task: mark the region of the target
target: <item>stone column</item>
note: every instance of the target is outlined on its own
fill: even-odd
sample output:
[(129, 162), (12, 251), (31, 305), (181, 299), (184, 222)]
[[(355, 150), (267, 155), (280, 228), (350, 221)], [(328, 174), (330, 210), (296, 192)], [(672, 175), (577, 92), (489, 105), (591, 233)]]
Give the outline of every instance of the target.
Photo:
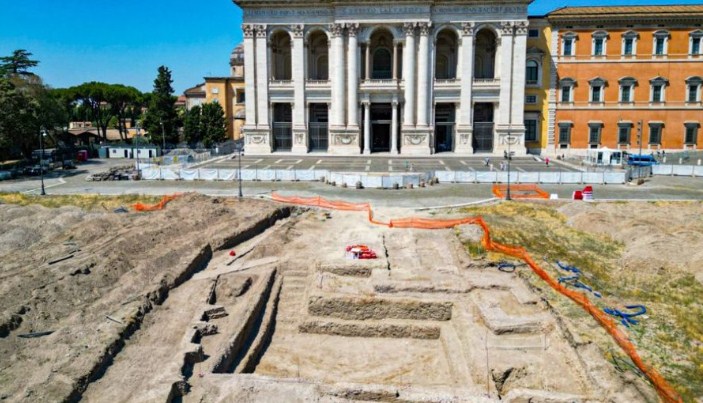
[(398, 48), (399, 44), (395, 41), (393, 44), (393, 51), (392, 72), (392, 77), (395, 81), (398, 77), (397, 78), (398, 59)]
[(363, 154), (370, 154), (371, 129), (370, 108), (370, 102), (365, 100), (364, 104), (364, 139)]
[(391, 104), (392, 106), (392, 112), (391, 135), (391, 147), (390, 152), (393, 156), (398, 154), (398, 126), (399, 128), (398, 119), (398, 105), (399, 105), (398, 101), (397, 96), (394, 96)]
[(429, 43), (428, 39), (430, 23), (419, 23), (420, 32), (418, 58), (418, 77), (417, 100), (417, 126), (424, 128), (428, 127), (429, 122), (428, 118), (429, 92)]
[(514, 48), (513, 55), (519, 56), (514, 58), (512, 72), (513, 76), (512, 83), (512, 135), (518, 136), (520, 145), (524, 147), (524, 108), (526, 73), (526, 58), (521, 56), (526, 54), (526, 43), (528, 31), (528, 21), (515, 21), (515, 27)]
[(347, 108), (347, 129), (350, 130), (358, 131), (358, 74), (358, 58), (359, 52), (357, 38), (357, 34), (359, 25), (356, 23), (349, 23), (347, 26), (348, 37), (347, 62)]
[(472, 118), (473, 106), (472, 95), (472, 91), (474, 71), (474, 43), (475, 39), (474, 32), (474, 23), (470, 22), (462, 23), (461, 54), (461, 69), (460, 73), (461, 79), (460, 102), (458, 110), (456, 136), (454, 143), (455, 153), (469, 154), (473, 154), (472, 139), (473, 123)]
[(415, 124), (415, 56), (416, 52), (415, 47), (415, 39), (414, 35), (415, 23), (404, 23), (405, 41), (403, 72), (403, 77), (405, 85), (404, 94), (404, 118), (403, 125), (405, 126), (404, 130), (414, 128)]
[(245, 75), (245, 108), (246, 118), (244, 131), (246, 132), (250, 129), (255, 129), (257, 120), (256, 111), (256, 105), (257, 101), (256, 92), (256, 86), (255, 47), (254, 41), (255, 33), (255, 29), (254, 25), (248, 24), (243, 24), (242, 27), (244, 35), (244, 57), (245, 67), (244, 71)]
[(332, 35), (332, 45), (329, 59), (332, 72), (331, 81), (332, 115), (330, 121), (332, 128), (339, 128), (345, 126), (345, 70), (346, 66), (345, 62), (343, 30), (344, 25), (335, 23), (330, 26), (330, 30)]
[(513, 26), (512, 22), (503, 22), (500, 30), (501, 34), (499, 50), (500, 54), (500, 68), (497, 75), (500, 80), (499, 107), (499, 111), (496, 115), (497, 128), (501, 130), (506, 130), (509, 124), (510, 116), (511, 93), (512, 89), (511, 83), (513, 56)]
[(304, 26), (301, 24), (290, 26), (293, 34), (292, 51), (292, 76), (294, 88), (293, 119), (293, 129), (292, 127), (293, 136), (292, 153), (307, 153), (307, 131), (305, 117), (305, 57), (304, 34)]
[(268, 108), (269, 104), (268, 95), (269, 78), (268, 57), (268, 40), (267, 29), (265, 25), (256, 25), (256, 79), (257, 89), (256, 93), (257, 97), (257, 128), (269, 129), (269, 113)]

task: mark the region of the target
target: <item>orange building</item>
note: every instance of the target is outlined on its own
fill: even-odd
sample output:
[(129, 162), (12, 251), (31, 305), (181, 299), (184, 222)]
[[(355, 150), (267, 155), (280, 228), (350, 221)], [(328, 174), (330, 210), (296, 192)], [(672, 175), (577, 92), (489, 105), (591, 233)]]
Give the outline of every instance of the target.
[(583, 153), (586, 149), (604, 147), (624, 149), (637, 153), (640, 146), (638, 122), (641, 122), (641, 146), (644, 153), (660, 150), (700, 149), (703, 143), (699, 134), (703, 115), (702, 95), (703, 69), (703, 5), (677, 6), (565, 7), (548, 14), (547, 18), (552, 28), (551, 51), (556, 73), (550, 80), (550, 108), (555, 109), (555, 121), (551, 128), (550, 145), (556, 154)]

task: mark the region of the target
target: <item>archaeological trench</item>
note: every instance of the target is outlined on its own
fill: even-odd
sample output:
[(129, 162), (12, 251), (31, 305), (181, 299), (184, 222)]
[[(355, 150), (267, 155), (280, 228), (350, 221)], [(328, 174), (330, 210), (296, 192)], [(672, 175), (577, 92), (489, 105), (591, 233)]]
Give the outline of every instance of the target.
[[(43, 215), (49, 224), (68, 215), (74, 223), (69, 229), (54, 228), (46, 235), (28, 240), (21, 254), (3, 268), (0, 401), (171, 402), (336, 402), (359, 401), (404, 402), (483, 402), (656, 401), (656, 394), (642, 380), (617, 373), (593, 344), (580, 340), (540, 294), (515, 273), (501, 272), (489, 260), (470, 258), (461, 240), (480, 237), (481, 231), (472, 225), (450, 230), (397, 229), (374, 226), (361, 213), (320, 211), (257, 201), (240, 202), (189, 195), (170, 203), (165, 210), (148, 213), (86, 213), (68, 207), (50, 215), (45, 208), (0, 206), (6, 232), (18, 233), (33, 215)], [(379, 255), (375, 260), (352, 260), (345, 255), (346, 245), (365, 243)], [(68, 251), (72, 246), (74, 257), (51, 265), (47, 261)], [(15, 336), (45, 330), (54, 332), (34, 339)], [(29, 267), (44, 271), (41, 276), (28, 272)], [(99, 226), (103, 231), (85, 229)]]

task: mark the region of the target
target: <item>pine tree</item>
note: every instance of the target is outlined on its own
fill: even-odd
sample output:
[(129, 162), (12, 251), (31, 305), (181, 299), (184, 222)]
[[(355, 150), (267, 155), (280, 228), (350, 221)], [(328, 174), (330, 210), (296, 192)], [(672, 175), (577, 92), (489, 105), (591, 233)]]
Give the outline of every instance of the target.
[(162, 132), (166, 138), (166, 142), (171, 144), (178, 143), (178, 118), (175, 106), (177, 98), (173, 95), (174, 91), (172, 85), (171, 71), (165, 65), (158, 68), (158, 75), (154, 82), (154, 89), (151, 96), (144, 122), (144, 128), (149, 134), (151, 141), (157, 144), (161, 144), (163, 140)]
[(15, 75), (29, 75), (34, 74), (28, 71), (28, 69), (37, 66), (39, 62), (35, 60), (31, 60), (32, 53), (22, 49), (18, 49), (13, 52), (11, 56), (0, 57), (0, 75), (12, 74)]

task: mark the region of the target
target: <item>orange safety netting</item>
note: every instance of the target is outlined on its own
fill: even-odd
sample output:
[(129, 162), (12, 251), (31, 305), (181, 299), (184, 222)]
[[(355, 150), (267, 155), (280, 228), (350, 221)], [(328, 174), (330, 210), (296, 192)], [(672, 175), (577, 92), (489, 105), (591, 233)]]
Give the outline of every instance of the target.
[(273, 193), (271, 198), (275, 201), (293, 204), (349, 211), (367, 211), (370, 223), (396, 228), (435, 229), (451, 228), (458, 225), (473, 224), (481, 226), (484, 232), (482, 243), (486, 250), (499, 252), (522, 260), (541, 278), (554, 289), (579, 305), (587, 312), (610, 334), (613, 339), (653, 384), (662, 399), (667, 402), (682, 402), (681, 397), (656, 370), (644, 363), (626, 333), (619, 329), (617, 323), (608, 315), (591, 302), (585, 294), (568, 289), (553, 278), (533, 260), (525, 248), (501, 244), (491, 239), (489, 227), (481, 216), (456, 219), (439, 219), (411, 217), (392, 220), (385, 222), (375, 220), (370, 203), (353, 203), (329, 200), (319, 197), (304, 198), (300, 197), (286, 197)]
[(133, 205), (133, 208), (138, 211), (153, 211), (162, 210), (166, 205), (168, 203), (180, 195), (178, 193), (173, 195), (168, 195), (163, 197), (159, 203), (153, 205), (149, 205), (138, 202)]
[[(551, 195), (534, 184), (510, 184), (511, 198), (516, 199), (548, 199)], [(505, 198), (507, 191), (507, 185), (494, 185), (492, 189), (494, 195), (499, 198)]]

